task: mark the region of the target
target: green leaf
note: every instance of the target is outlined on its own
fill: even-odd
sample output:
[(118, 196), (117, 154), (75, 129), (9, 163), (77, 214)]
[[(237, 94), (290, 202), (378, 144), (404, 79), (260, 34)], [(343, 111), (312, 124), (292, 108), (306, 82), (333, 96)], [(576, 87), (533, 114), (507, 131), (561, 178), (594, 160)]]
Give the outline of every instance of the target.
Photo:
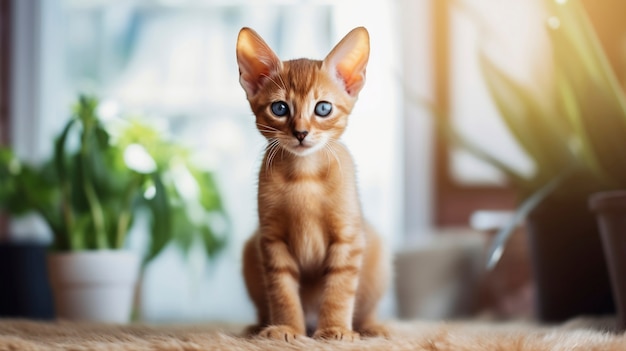
[(191, 170), (191, 172), (194, 177), (195, 178), (200, 190), (200, 203), (205, 210), (210, 211), (222, 210), (222, 203), (220, 195), (218, 191), (217, 183), (215, 181), (214, 176), (212, 172), (195, 170)]
[(72, 196), (71, 185), (67, 176), (68, 168), (65, 156), (65, 151), (67, 138), (74, 124), (77, 120), (71, 117), (63, 129), (59, 137), (56, 139), (54, 149), (54, 160), (55, 168), (57, 172), (61, 189), (61, 205), (60, 203), (61, 217), (63, 218), (62, 225), (55, 239), (55, 245), (59, 250), (70, 249), (71, 244), (74, 239), (70, 237), (75, 232), (74, 227), (74, 215), (71, 203)]
[(579, 137), (581, 149), (581, 157), (599, 178), (615, 187), (621, 182), (621, 187), (626, 186), (626, 148), (624, 141), (626, 137), (626, 110), (624, 106), (624, 94), (600, 46), (577, 1), (554, 8), (562, 19), (560, 27), (549, 31), (554, 53), (556, 77), (562, 104)]
[(173, 207), (173, 219), (174, 226), (173, 241), (181, 250), (185, 256), (190, 252), (195, 238), (197, 234), (197, 229), (195, 224), (191, 220), (184, 205), (180, 204)]
[(511, 221), (498, 232), (491, 247), (488, 252), (487, 269), (493, 269), (502, 255), (507, 241), (510, 236), (513, 232), (522, 222), (528, 215), (533, 210), (548, 196), (556, 190), (566, 177), (567, 177), (572, 173), (572, 169), (565, 169), (562, 173), (551, 180), (546, 184), (538, 189), (521, 203), (522, 204), (517, 208)]
[(219, 251), (225, 246), (226, 242), (225, 238), (221, 238), (217, 236), (209, 225), (205, 225), (200, 228), (200, 232), (202, 237), (205, 251), (210, 258), (214, 258)]
[(571, 62), (566, 59), (572, 59), (576, 64), (578, 71), (588, 72), (591, 77), (599, 80), (601, 85), (606, 87), (611, 99), (615, 100), (621, 111), (622, 123), (626, 125), (626, 98), (607, 58), (592, 25), (587, 17), (583, 6), (580, 0), (570, 0), (561, 4), (554, 1), (546, 1), (548, 7), (559, 21), (559, 27), (551, 29), (552, 43), (555, 47), (561, 43), (568, 43), (568, 57), (562, 56), (559, 61), (562, 65)]
[(151, 240), (148, 252), (144, 260), (144, 264), (146, 264), (156, 257), (166, 246), (171, 241), (173, 228), (172, 227), (171, 215), (168, 195), (160, 175), (157, 173), (153, 173), (152, 178), (156, 191), (154, 197), (147, 201), (152, 217), (151, 236)]
[[(189, 151), (177, 144), (165, 139), (151, 127), (140, 123), (131, 122), (131, 126), (119, 135), (111, 134), (97, 116), (98, 99), (82, 95), (74, 108), (74, 112), (55, 141), (53, 158), (41, 167), (34, 167), (20, 163), (9, 149), (0, 148), (0, 209), (8, 209), (17, 214), (35, 209), (45, 218), (54, 233), (54, 249), (65, 251), (110, 248), (121, 248), (124, 244), (128, 230), (137, 212), (148, 211), (150, 223), (150, 242), (144, 257), (144, 265), (158, 256), (168, 244), (175, 243), (182, 247), (184, 252), (188, 253), (192, 243), (202, 242), (208, 255), (212, 255), (223, 246), (224, 240), (215, 236), (207, 222), (195, 223), (190, 215), (192, 211), (224, 213), (217, 186), (211, 173), (192, 169), (189, 160)], [(148, 176), (129, 169), (124, 160), (124, 150), (131, 143), (137, 143), (145, 147), (158, 164), (155, 173)], [(181, 196), (169, 176), (174, 168), (182, 166), (189, 167), (200, 188), (199, 199), (193, 203)], [(78, 134), (79, 150), (67, 150), (68, 139)], [(143, 194), (153, 185), (155, 192), (154, 196)], [(18, 166), (19, 174), (10, 170)]]
[[(527, 88), (516, 82), (498, 68), (487, 58), (485, 54), (481, 52), (480, 57), (481, 67), (487, 86), (504, 122), (517, 141), (527, 153), (535, 161), (539, 181), (544, 181), (559, 173), (564, 168), (575, 162), (574, 158), (569, 148), (571, 131), (568, 121), (558, 115), (557, 111), (546, 107), (533, 96)], [(547, 90), (546, 95), (551, 92)]]

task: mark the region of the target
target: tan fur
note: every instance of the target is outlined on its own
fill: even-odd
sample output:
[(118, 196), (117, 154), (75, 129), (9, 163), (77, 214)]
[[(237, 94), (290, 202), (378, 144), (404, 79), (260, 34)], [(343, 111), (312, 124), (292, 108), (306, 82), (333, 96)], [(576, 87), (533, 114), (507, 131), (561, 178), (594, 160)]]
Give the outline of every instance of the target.
[[(254, 31), (244, 27), (240, 33), (237, 48), (241, 82), (256, 118), (257, 129), (268, 139), (268, 146), (259, 175), (258, 193), (259, 229), (248, 241), (244, 250), (244, 275), (249, 294), (258, 311), (258, 325), (250, 330), (265, 337), (292, 341), (306, 334), (308, 315), (317, 316), (314, 338), (356, 340), (361, 336), (387, 336), (385, 328), (377, 324), (375, 316), (377, 304), (386, 289), (390, 275), (390, 263), (379, 237), (363, 218), (356, 187), (354, 163), (346, 147), (338, 141), (347, 126), (347, 121), (365, 79), (365, 68), (369, 53), (369, 39), (365, 28), (354, 29), (334, 48), (324, 61), (302, 59), (282, 62)], [(332, 113), (326, 117), (315, 115), (315, 105), (323, 101), (332, 103)], [(289, 106), (289, 115), (277, 117), (272, 111), (272, 103), (284, 101)], [(302, 141), (296, 137), (298, 131), (308, 132)]]
[(614, 320), (607, 326), (602, 321), (592, 320), (572, 323), (559, 327), (541, 327), (520, 323), (436, 322), (413, 322), (393, 323), (389, 325), (390, 339), (372, 338), (352, 343), (337, 341), (318, 341), (307, 338), (299, 339), (297, 343), (288, 344), (283, 341), (260, 338), (249, 339), (240, 337), (241, 327), (230, 325), (211, 324), (175, 326), (161, 326), (134, 325), (126, 326), (104, 325), (80, 322), (51, 323), (10, 320), (0, 320), (0, 351), (18, 350), (22, 351), (75, 350), (110, 351), (151, 350), (155, 351), (176, 350), (255, 350), (318, 350), (322, 351), (365, 350), (458, 351), (504, 350), (508, 351), (579, 350), (592, 350), (613, 351), (624, 350), (626, 335), (621, 332), (610, 332), (615, 326)]

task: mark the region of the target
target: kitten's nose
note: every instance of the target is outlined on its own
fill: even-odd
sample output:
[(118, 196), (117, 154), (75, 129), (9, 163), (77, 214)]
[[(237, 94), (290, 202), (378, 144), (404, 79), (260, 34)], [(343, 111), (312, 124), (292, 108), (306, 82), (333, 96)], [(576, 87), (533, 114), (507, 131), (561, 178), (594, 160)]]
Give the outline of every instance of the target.
[(308, 131), (300, 131), (294, 130), (293, 135), (301, 142), (303, 141), (308, 134)]

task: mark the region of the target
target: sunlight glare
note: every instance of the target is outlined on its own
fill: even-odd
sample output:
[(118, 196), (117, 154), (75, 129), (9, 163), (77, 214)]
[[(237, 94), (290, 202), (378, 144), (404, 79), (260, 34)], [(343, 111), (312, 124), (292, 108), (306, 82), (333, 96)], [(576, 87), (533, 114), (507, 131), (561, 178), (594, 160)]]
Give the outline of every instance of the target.
[(136, 144), (131, 144), (125, 149), (124, 154), (124, 161), (127, 166), (131, 169), (139, 173), (148, 174), (154, 172), (156, 169), (156, 163), (152, 157), (142, 145)]
[(560, 20), (555, 16), (551, 16), (548, 20), (548, 26), (553, 29), (558, 29), (560, 26)]
[(150, 200), (154, 198), (156, 194), (156, 187), (153, 185), (152, 185), (146, 189), (143, 195), (145, 199)]
[(105, 100), (101, 101), (97, 108), (97, 113), (103, 121), (108, 121), (118, 116), (120, 112), (119, 104), (115, 101), (111, 100)]
[(184, 200), (189, 201), (194, 201), (198, 199), (200, 195), (200, 189), (196, 180), (187, 167), (180, 162), (173, 167), (172, 172), (172, 176), (174, 181), (174, 185), (181, 196)]

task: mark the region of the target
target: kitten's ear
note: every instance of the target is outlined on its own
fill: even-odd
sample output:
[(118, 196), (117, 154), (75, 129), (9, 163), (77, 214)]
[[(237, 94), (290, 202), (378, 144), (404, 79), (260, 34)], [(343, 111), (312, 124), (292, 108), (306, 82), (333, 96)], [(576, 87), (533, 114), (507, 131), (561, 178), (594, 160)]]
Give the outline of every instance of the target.
[(364, 27), (358, 27), (349, 32), (332, 50), (324, 60), (323, 65), (326, 69), (330, 70), (331, 74), (339, 78), (344, 85), (346, 92), (355, 98), (365, 83), (365, 73), (369, 55), (369, 35), (367, 31)]
[(246, 92), (248, 98), (254, 96), (265, 79), (273, 72), (280, 69), (282, 63), (274, 52), (254, 30), (245, 27), (240, 30), (237, 42), (236, 52), (240, 75), (240, 83)]

